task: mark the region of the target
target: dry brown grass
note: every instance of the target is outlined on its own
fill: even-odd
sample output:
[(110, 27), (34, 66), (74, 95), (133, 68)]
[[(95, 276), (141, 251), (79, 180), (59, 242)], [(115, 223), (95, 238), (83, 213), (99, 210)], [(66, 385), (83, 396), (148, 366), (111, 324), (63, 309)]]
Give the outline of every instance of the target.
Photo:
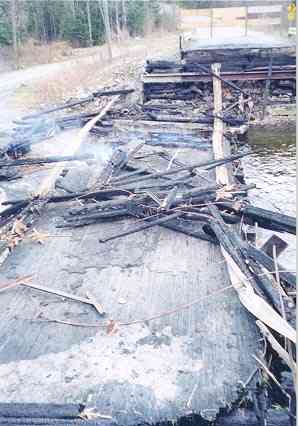
[(56, 42), (52, 42), (47, 44), (43, 44), (33, 39), (29, 39), (19, 47), (19, 56), (18, 60), (19, 64), (19, 68), (23, 69), (32, 66), (36, 65), (53, 63), (62, 61), (70, 58), (73, 54), (74, 49), (66, 42), (62, 41)]
[[(71, 98), (76, 98), (83, 97), (89, 94), (94, 90), (113, 85), (120, 86), (134, 84), (139, 78), (143, 68), (143, 63), (147, 57), (152, 57), (156, 55), (163, 55), (176, 52), (178, 44), (178, 37), (172, 34), (166, 33), (162, 35), (163, 40), (161, 44), (161, 33), (145, 39), (132, 39), (124, 41), (119, 44), (113, 43), (113, 60), (109, 59), (106, 46), (95, 47), (84, 49), (82, 54), (75, 59), (61, 63), (59, 70), (50, 76), (35, 83), (33, 87), (24, 87), (21, 92), (17, 94), (16, 102), (27, 106), (27, 108), (37, 108), (41, 106), (65, 102)], [(85, 53), (89, 50), (89, 56)]]

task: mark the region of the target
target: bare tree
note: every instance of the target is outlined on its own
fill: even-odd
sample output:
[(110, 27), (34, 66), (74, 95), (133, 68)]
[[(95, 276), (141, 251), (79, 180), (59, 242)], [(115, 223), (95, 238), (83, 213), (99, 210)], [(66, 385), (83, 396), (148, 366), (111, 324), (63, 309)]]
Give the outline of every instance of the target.
[(92, 26), (90, 10), (90, 5), (89, 0), (86, 0), (86, 4), (87, 18), (88, 22), (89, 40), (89, 45), (92, 46), (93, 44), (92, 30)]
[(112, 43), (111, 30), (109, 13), (108, 2), (107, 0), (99, 0), (99, 6), (102, 16), (105, 29), (105, 38), (107, 43), (109, 58), (112, 59)]
[(75, 0), (70, 0), (70, 4), (73, 16), (75, 19), (76, 14), (75, 5)]
[(12, 34), (13, 48), (15, 64), (15, 65), (17, 69), (19, 65), (18, 38), (17, 18), (17, 5), (16, 0), (11, 0), (10, 5), (11, 24), (12, 30)]
[(126, 32), (127, 28), (127, 16), (126, 11), (125, 0), (122, 0), (122, 13), (123, 17), (122, 26), (122, 30), (124, 29)]
[(146, 1), (144, 2), (145, 10), (145, 16), (144, 31), (146, 35), (150, 34), (152, 31), (152, 18), (150, 10), (150, 5), (148, 1)]
[(120, 40), (120, 29), (119, 16), (118, 1), (115, 1), (115, 12), (116, 28), (117, 41), (119, 44)]

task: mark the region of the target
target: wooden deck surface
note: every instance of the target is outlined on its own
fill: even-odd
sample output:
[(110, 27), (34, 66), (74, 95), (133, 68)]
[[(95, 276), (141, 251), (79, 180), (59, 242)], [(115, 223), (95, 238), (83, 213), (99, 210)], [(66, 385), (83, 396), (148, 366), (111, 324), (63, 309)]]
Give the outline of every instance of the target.
[[(43, 245), (24, 240), (6, 260), (1, 270), (1, 282), (7, 282), (17, 277), (32, 274), (36, 283), (86, 297), (88, 290), (103, 305), (107, 314), (106, 319), (100, 319), (92, 307), (22, 287), (0, 294), (0, 368), (1, 402), (85, 402), (96, 407), (99, 413), (110, 416), (120, 424), (149, 423), (167, 419), (174, 420), (191, 412), (202, 413), (205, 417), (214, 416), (219, 408), (236, 399), (238, 382), (245, 382), (254, 369), (253, 355), (257, 350), (257, 334), (253, 319), (240, 304), (238, 297), (230, 285), (226, 266), (219, 248), (213, 244), (192, 238), (158, 226), (102, 245), (98, 241), (99, 237), (107, 236), (121, 229), (134, 220), (98, 224), (78, 229), (55, 229), (56, 217), (64, 213), (69, 206), (49, 204), (46, 214), (37, 220), (35, 228), (57, 236), (47, 239)], [(108, 335), (105, 327), (79, 327), (39, 321), (39, 316), (81, 323), (106, 323), (107, 319), (131, 324), (117, 328), (112, 335)], [(212, 157), (211, 146), (209, 151), (180, 149), (176, 157), (182, 161), (193, 162)], [(131, 136), (130, 146), (139, 142), (138, 138)], [(155, 168), (165, 168), (166, 164), (155, 163)], [(167, 149), (172, 155), (177, 149)], [(214, 179), (214, 174), (209, 174), (208, 179)], [(160, 317), (151, 321), (154, 316)]]

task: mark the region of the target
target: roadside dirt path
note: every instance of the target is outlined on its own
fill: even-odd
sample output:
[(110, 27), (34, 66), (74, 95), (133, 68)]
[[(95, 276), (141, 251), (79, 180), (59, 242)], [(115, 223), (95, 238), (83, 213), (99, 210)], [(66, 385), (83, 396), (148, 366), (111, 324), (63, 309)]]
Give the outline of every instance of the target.
[(114, 84), (123, 85), (134, 79), (141, 74), (144, 61), (149, 57), (165, 56), (175, 54), (178, 49), (178, 35), (172, 34), (164, 34), (145, 39), (132, 39), (122, 47), (114, 46), (112, 61), (108, 60), (105, 47), (91, 48), (91, 54), (58, 63), (39, 65), (23, 70), (0, 73), (0, 133), (10, 127), (12, 120), (33, 108), (38, 109), (39, 105), (43, 106), (47, 104), (64, 101), (71, 96), (75, 96), (90, 91), (94, 88), (100, 89), (105, 86)]

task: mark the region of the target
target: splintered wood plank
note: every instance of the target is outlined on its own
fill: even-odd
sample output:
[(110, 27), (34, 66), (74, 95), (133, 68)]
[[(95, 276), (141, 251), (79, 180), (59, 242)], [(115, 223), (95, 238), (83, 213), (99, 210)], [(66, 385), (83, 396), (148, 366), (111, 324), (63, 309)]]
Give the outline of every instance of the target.
[[(224, 138), (224, 122), (219, 118), (214, 117), (214, 124), (212, 142), (214, 157), (216, 159), (231, 155), (231, 150), (229, 142)], [(220, 79), (213, 77), (214, 106), (214, 115), (218, 116), (222, 115), (222, 83)], [(233, 183), (233, 178), (231, 168), (231, 166), (223, 165), (216, 168), (216, 180), (218, 184), (228, 185)], [(212, 70), (215, 75), (220, 76), (220, 72), (221, 64), (212, 64)]]

